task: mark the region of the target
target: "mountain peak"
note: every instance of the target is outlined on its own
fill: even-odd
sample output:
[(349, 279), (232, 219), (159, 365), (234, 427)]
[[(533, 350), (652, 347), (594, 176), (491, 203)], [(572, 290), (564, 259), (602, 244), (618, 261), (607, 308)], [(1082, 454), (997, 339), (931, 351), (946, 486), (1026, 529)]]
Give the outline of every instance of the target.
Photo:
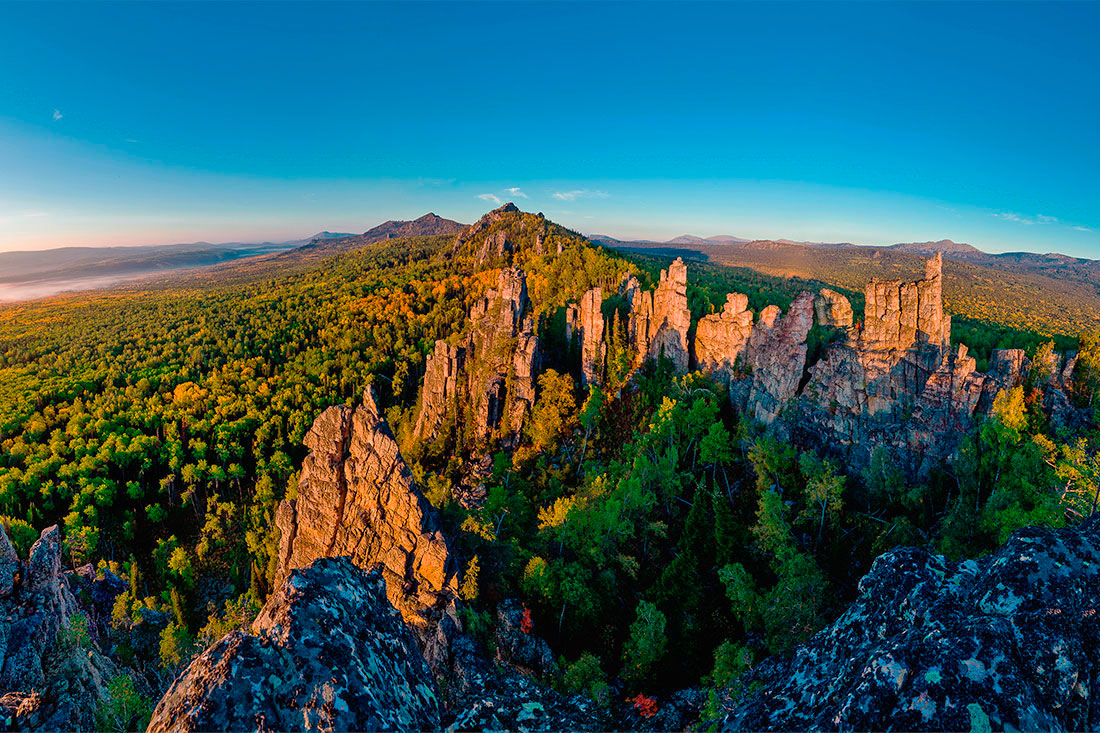
[(889, 249), (900, 251), (926, 255), (941, 252), (947, 255), (979, 255), (983, 252), (970, 244), (954, 242), (948, 238), (936, 241), (900, 243), (889, 246)]

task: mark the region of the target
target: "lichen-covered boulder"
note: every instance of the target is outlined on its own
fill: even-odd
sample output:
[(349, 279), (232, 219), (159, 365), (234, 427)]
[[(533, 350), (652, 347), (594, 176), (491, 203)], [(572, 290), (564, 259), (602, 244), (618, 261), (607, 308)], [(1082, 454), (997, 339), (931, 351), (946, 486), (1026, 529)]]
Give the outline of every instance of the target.
[(1100, 520), (1069, 530), (1023, 529), (989, 558), (953, 563), (924, 550), (899, 548), (880, 556), (860, 583), (858, 599), (841, 618), (784, 657), (768, 659), (742, 679), (746, 689), (757, 690), (727, 710), (722, 727), (727, 730), (806, 730), (823, 729), (888, 730), (1094, 730), (1100, 727), (1100, 705), (1093, 699), (1100, 690)]
[(453, 671), (449, 679), (448, 696), (444, 703), (443, 724), (447, 731), (493, 730), (542, 731), (601, 731), (615, 728), (603, 710), (593, 701), (582, 695), (566, 696), (546, 687), (506, 665), (491, 667), (480, 653), (470, 636), (459, 635), (452, 642)]
[(293, 572), (281, 588), (268, 600), (252, 627), (252, 633), (232, 632), (193, 660), (170, 687), (153, 712), (149, 731), (248, 730), (426, 730), (440, 727), (438, 696), (434, 679), (402, 617), (387, 600), (385, 581), (379, 571), (365, 572), (345, 558), (325, 559)]

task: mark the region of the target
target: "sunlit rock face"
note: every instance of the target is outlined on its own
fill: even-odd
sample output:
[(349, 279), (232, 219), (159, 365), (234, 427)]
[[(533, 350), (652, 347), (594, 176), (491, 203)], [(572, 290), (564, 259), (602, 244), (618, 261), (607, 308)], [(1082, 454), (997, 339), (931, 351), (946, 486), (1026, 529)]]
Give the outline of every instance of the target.
[(194, 659), (157, 704), (149, 726), (150, 731), (251, 730), (426, 730), (440, 728), (438, 692), (430, 671), (402, 617), (388, 602), (389, 583), (382, 570), (364, 571), (347, 558), (323, 559), (291, 572), (261, 610), (249, 633), (235, 630)]
[(748, 297), (742, 294), (732, 293), (727, 296), (723, 311), (700, 318), (697, 325), (694, 344), (694, 363), (699, 370), (712, 375), (726, 384), (733, 378), (736, 366), (746, 347), (753, 328), (753, 314), (748, 309)]
[(752, 368), (751, 381), (746, 407), (749, 414), (761, 422), (771, 423), (778, 417), (789, 402), (798, 393), (806, 363), (808, 334), (814, 323), (814, 294), (804, 290), (792, 303), (787, 313), (780, 318), (766, 309), (750, 336), (748, 360)]
[(621, 286), (621, 291), (630, 304), (627, 328), (628, 340), (634, 351), (636, 364), (640, 365), (647, 359), (657, 359), (663, 356), (671, 361), (674, 371), (682, 373), (688, 370), (691, 352), (688, 336), (691, 323), (691, 316), (687, 301), (687, 265), (678, 257), (666, 270), (661, 271), (658, 285), (654, 291), (641, 290), (635, 278), (627, 278)]
[[(687, 304), (688, 268), (680, 258), (670, 264), (654, 290), (644, 290), (634, 276), (625, 275), (616, 294), (628, 304), (626, 334), (636, 367), (664, 355), (679, 374), (693, 366), (730, 389), (731, 399), (741, 411), (787, 439), (837, 457), (857, 468), (867, 464), (875, 450), (884, 449), (891, 463), (919, 478), (954, 455), (962, 438), (982, 417), (990, 415), (997, 393), (1023, 384), (1031, 366), (1021, 350), (994, 350), (985, 375), (964, 345), (951, 346), (951, 317), (944, 313), (942, 255), (927, 260), (922, 279), (872, 280), (865, 288), (865, 314), (859, 321), (848, 298), (832, 289), (800, 293), (786, 310), (770, 304), (754, 318), (745, 295), (731, 292), (721, 312), (699, 317), (693, 337), (689, 338), (691, 319)], [(603, 290), (595, 287), (566, 311), (566, 337), (580, 339), (582, 382), (596, 383), (606, 361), (608, 330), (600, 312)], [(1051, 354), (1041, 366), (1043, 405), (1055, 425), (1077, 425), (1082, 417), (1066, 397), (1075, 362), (1073, 355)]]
[(1092, 730), (1100, 728), (1100, 706), (1093, 700), (1100, 675), (1100, 522), (1092, 520), (1073, 530), (1055, 531), (1031, 528), (1018, 531), (998, 552), (988, 558), (957, 563), (913, 547), (893, 550), (878, 558), (859, 586), (859, 597), (843, 616), (785, 657), (769, 659), (752, 670), (744, 688), (757, 690), (725, 712), (722, 728), (726, 730)]
[(850, 329), (854, 323), (854, 314), (850, 302), (845, 296), (827, 288), (821, 290), (814, 302), (816, 323), (823, 326), (842, 329)]
[(431, 664), (442, 664), (446, 654), (446, 631), (455, 624), (456, 568), (434, 509), (419, 491), (369, 387), (361, 407), (333, 406), (319, 416), (304, 440), (311, 451), (303, 463), (297, 499), (281, 502), (275, 520), (281, 535), (277, 583), (283, 583), (293, 571), (326, 557), (348, 557), (360, 568), (380, 568), (390, 602), (400, 611), (416, 633)]
[(596, 286), (585, 293), (579, 306), (571, 312), (575, 314), (571, 330), (579, 333), (581, 342), (581, 373), (583, 386), (598, 384), (604, 367), (606, 356), (605, 324), (601, 309), (603, 298), (602, 288)]

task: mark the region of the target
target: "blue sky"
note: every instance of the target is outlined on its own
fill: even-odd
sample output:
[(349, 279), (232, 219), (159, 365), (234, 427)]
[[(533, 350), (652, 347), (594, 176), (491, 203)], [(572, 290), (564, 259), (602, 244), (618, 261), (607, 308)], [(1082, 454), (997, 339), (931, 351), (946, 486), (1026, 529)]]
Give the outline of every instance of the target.
[(0, 250), (82, 245), (288, 239), (326, 230), (358, 232), (389, 218), (412, 218), (427, 211), (468, 222), (504, 199), (590, 234), (666, 238), (684, 233), (879, 243), (950, 238), (994, 251), (1028, 249), (1100, 257), (1100, 3), (736, 4), (336, 4), (0, 3)]

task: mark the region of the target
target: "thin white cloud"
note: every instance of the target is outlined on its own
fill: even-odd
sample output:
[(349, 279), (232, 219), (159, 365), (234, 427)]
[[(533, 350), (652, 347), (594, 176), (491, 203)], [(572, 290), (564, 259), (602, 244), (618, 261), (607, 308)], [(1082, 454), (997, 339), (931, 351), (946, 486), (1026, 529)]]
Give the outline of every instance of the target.
[(480, 199), (500, 206), (503, 202), (497, 195), (493, 193), (483, 193), (476, 196)]
[(1054, 216), (1041, 214), (1037, 214), (1033, 217), (1013, 212), (997, 212), (992, 215), (1004, 221), (1030, 226), (1037, 224), (1057, 224), (1077, 231), (1092, 232), (1090, 228), (1065, 222)]
[(63, 114), (58, 109), (54, 109), (52, 115), (52, 119), (55, 121), (61, 120), (63, 118)]
[(565, 201), (575, 201), (579, 199), (590, 198), (608, 198), (609, 194), (602, 191), (592, 191), (585, 189), (556, 192), (552, 193), (552, 197), (558, 200)]
[(512, 187), (510, 188), (504, 189), (504, 192), (513, 197), (520, 197), (526, 199), (530, 197), (525, 193), (518, 187)]
[(994, 215), (996, 217), (1006, 221), (1027, 225), (1031, 225), (1035, 223), (1034, 221), (1021, 215), (1010, 212), (1001, 212)]

